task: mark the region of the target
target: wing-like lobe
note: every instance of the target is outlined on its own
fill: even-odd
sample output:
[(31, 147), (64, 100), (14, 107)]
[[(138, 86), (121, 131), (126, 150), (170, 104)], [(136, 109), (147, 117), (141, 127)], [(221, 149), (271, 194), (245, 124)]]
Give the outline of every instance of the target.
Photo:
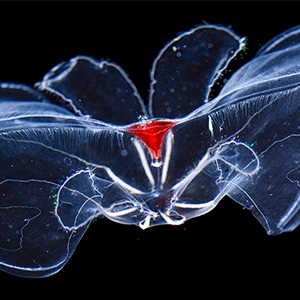
[(221, 140), (230, 138), (250, 146), (257, 155), (260, 166), (259, 171), (251, 177), (239, 173), (234, 179), (226, 180), (222, 185), (227, 185), (229, 189), (228, 195), (251, 210), (270, 234), (277, 234), (283, 231), (293, 230), (299, 223), (299, 179), (300, 157), (299, 153), (300, 141), (299, 119), (300, 113), (299, 91), (300, 73), (300, 58), (299, 29), (295, 28), (284, 33), (263, 48), (255, 58), (235, 73), (221, 92), (220, 96), (214, 100), (216, 105), (211, 111), (216, 111), (211, 115), (214, 122), (215, 138)]
[(208, 101), (208, 95), (213, 84), (219, 77), (228, 64), (244, 46), (243, 40), (230, 30), (220, 26), (216, 26), (204, 25), (183, 33), (169, 43), (163, 48), (154, 62), (151, 74), (151, 88), (149, 105), (150, 109), (150, 116), (172, 118), (179, 118), (186, 115)]
[(83, 56), (79, 56), (72, 59), (68, 62), (64, 62), (58, 65), (45, 75), (42, 81), (36, 84), (37, 88), (55, 101), (66, 107), (71, 111), (80, 116), (90, 116), (101, 121), (108, 122), (115, 124), (126, 124), (137, 121), (140, 116), (146, 115), (146, 112), (143, 101), (138, 93), (137, 89), (122, 69), (117, 65), (104, 60), (102, 61), (96, 61), (91, 58)]

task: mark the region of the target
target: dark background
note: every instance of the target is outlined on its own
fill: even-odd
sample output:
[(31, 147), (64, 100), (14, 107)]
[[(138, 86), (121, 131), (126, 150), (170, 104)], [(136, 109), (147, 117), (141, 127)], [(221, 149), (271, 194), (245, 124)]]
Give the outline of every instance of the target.
[[(138, 295), (144, 298), (148, 293), (156, 295), (158, 287), (167, 291), (185, 288), (186, 292), (192, 291), (197, 296), (207, 289), (207, 282), (215, 284), (216, 288), (212, 293), (216, 292), (221, 283), (228, 279), (227, 290), (235, 290), (238, 281), (243, 284), (246, 290), (256, 288), (258, 282), (264, 283), (266, 279), (273, 278), (272, 287), (280, 286), (282, 278), (298, 268), (300, 229), (277, 236), (268, 236), (263, 228), (251, 214), (229, 198), (224, 198), (214, 210), (206, 215), (188, 221), (180, 227), (160, 226), (143, 231), (137, 227), (121, 225), (105, 219), (93, 222), (82, 239), (69, 262), (59, 273), (48, 278), (35, 280), (19, 278), (0, 272), (1, 284), (8, 283), (27, 288), (11, 290), (11, 295), (30, 295), (38, 287), (42, 287), (45, 292), (41, 296), (53, 295), (63, 290), (67, 290), (71, 298), (79, 291), (101, 299), (104, 292), (132, 295), (137, 287), (142, 288)], [(61, 61), (69, 59), (79, 54), (91, 56), (97, 59), (110, 59), (120, 65), (130, 76), (143, 98), (147, 99), (149, 84), (148, 77), (152, 62), (162, 47), (179, 33), (188, 30), (205, 21), (213, 24), (232, 25), (232, 29), (241, 36), (248, 36), (248, 49), (244, 62), (251, 59), (260, 46), (276, 35), (287, 29), (300, 23), (297, 5), (290, 2), (145, 2), (105, 3), (63, 2), (65, 3), (5, 3), (0, 5), (0, 29), (0, 81), (25, 83), (31, 86), (42, 78), (44, 74)]]

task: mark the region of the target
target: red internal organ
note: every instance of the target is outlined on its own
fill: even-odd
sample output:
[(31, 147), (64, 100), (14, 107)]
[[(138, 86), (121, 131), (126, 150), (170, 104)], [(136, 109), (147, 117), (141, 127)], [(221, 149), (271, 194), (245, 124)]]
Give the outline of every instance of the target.
[(140, 124), (133, 124), (128, 130), (128, 132), (134, 135), (140, 139), (144, 143), (148, 149), (151, 155), (155, 159), (161, 159), (161, 150), (164, 138), (167, 132), (176, 124), (175, 121), (154, 120)]

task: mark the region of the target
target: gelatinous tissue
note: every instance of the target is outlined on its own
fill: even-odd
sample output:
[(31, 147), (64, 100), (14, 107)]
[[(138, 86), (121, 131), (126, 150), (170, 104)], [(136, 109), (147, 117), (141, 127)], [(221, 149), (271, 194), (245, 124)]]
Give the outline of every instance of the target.
[(220, 81), (227, 67), (245, 48), (245, 40), (228, 28), (212, 25), (202, 25), (181, 34), (165, 46), (154, 61), (150, 77), (149, 103), (146, 107), (136, 88), (123, 70), (116, 64), (105, 60), (97, 61), (89, 57), (79, 56), (56, 66), (33, 88), (20, 84), (0, 83), (0, 269), (23, 277), (44, 277), (59, 271), (67, 262), (92, 220), (101, 216), (123, 224), (134, 224), (143, 228), (163, 224), (179, 225), (189, 219), (209, 212), (226, 195), (251, 211), (270, 235), (294, 229), (300, 223), (300, 103), (299, 99), (300, 65), (300, 27), (293, 28), (279, 35), (262, 47), (254, 58), (233, 74), (225, 84), (218, 95), (211, 97), (211, 92)]

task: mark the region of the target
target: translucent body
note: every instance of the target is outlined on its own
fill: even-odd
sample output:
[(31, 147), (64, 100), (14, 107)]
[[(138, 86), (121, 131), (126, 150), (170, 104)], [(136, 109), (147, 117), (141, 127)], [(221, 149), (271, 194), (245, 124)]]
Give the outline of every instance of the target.
[(101, 215), (120, 223), (137, 225), (143, 228), (161, 224), (181, 224), (190, 218), (197, 217), (213, 209), (226, 194), (250, 210), (270, 234), (293, 230), (299, 223), (300, 153), (299, 93), (300, 55), (299, 27), (282, 34), (262, 48), (256, 57), (233, 75), (215, 99), (208, 101), (210, 90), (228, 64), (244, 46), (243, 40), (228, 29), (218, 26), (201, 26), (182, 34), (165, 46), (154, 62), (152, 69), (148, 112), (133, 84), (118, 65), (105, 61), (97, 61), (88, 57), (76, 57), (53, 68), (34, 89), (23, 85), (1, 83), (0, 88), (0, 225), (0, 268), (18, 276), (39, 277), (51, 275), (61, 269), (70, 257), (91, 221)]

